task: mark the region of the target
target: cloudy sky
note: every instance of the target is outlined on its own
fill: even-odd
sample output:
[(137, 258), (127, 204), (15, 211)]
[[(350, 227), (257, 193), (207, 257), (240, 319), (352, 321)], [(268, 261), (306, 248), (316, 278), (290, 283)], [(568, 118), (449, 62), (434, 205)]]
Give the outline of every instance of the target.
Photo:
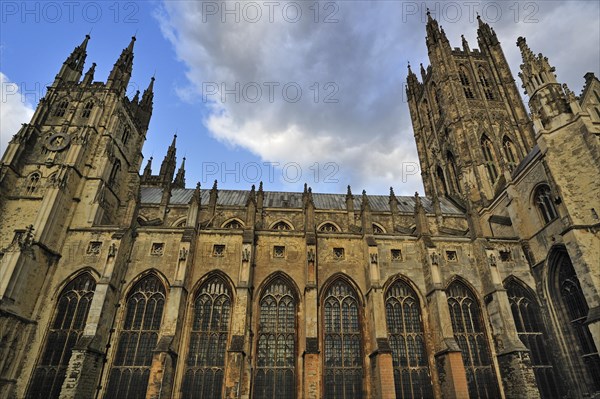
[(557, 69), (558, 79), (579, 94), (586, 71), (600, 72), (600, 1), (419, 2), (403, 1), (170, 1), (132, 2), (22, 2), (1, 2), (0, 77), (2, 86), (0, 148), (4, 150), (10, 137), (31, 117), (32, 111), (69, 52), (91, 31), (92, 39), (88, 47), (88, 63), (97, 62), (96, 80), (105, 80), (113, 64), (132, 34), (137, 34), (133, 76), (128, 94), (146, 87), (151, 75), (156, 74), (155, 109), (143, 152), (146, 159), (153, 155), (155, 173), (175, 131), (178, 136), (178, 161), (185, 155), (188, 188), (200, 181), (205, 188), (218, 178), (221, 187), (245, 189), (262, 179), (267, 190), (299, 191), (305, 181), (318, 192), (343, 192), (349, 183), (357, 194), (364, 188), (371, 194), (386, 194), (393, 185), (397, 194), (411, 194), (422, 189), (404, 87), (408, 60), (418, 70), (419, 63), (428, 64), (425, 37), (426, 7), (444, 28), (453, 46), (460, 46), (460, 34), (476, 49), (476, 12), (496, 30), (515, 77), (521, 60), (515, 38), (525, 36), (534, 53), (543, 52)]

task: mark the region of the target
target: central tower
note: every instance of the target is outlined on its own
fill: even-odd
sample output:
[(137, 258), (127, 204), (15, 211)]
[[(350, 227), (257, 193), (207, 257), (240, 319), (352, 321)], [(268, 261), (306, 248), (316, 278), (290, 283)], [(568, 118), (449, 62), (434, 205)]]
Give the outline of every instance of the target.
[(505, 185), (506, 177), (534, 146), (534, 132), (505, 57), (494, 30), (479, 17), (477, 36), (480, 49), (470, 49), (466, 39), (462, 36), (462, 48), (452, 48), (444, 31), (428, 12), (426, 44), (431, 65), (425, 69), (421, 64), (421, 82), (409, 66), (406, 89), (425, 190), (427, 197), (447, 196), (464, 205), (466, 200), (477, 208), (485, 207)]

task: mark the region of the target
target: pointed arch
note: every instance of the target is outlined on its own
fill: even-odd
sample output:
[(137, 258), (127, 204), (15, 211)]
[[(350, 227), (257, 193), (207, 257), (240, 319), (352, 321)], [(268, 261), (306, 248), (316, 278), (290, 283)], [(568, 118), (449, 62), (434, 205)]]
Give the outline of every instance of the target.
[(532, 197), (533, 203), (544, 225), (549, 223), (558, 217), (558, 213), (554, 205), (552, 192), (548, 184), (543, 183), (538, 185), (534, 188)]
[(280, 219), (272, 224), (270, 228), (270, 229), (275, 230), (294, 230), (293, 224), (289, 221), (284, 219)]
[(241, 219), (237, 218), (230, 218), (221, 225), (221, 228), (230, 229), (243, 229), (245, 226), (244, 222)]
[(462, 278), (454, 277), (446, 288), (448, 303), (454, 336), (462, 352), (463, 362), (465, 367), (470, 397), (485, 398), (495, 398), (499, 396), (499, 390), (495, 374), (488, 340), (480, 303), (475, 294), (474, 290)]
[(421, 302), (418, 294), (410, 280), (402, 276), (397, 276), (387, 282), (385, 288), (385, 302), (388, 337), (392, 350), (396, 398), (408, 398), (433, 397), (433, 391), (425, 340), (424, 328), (421, 315)]
[(174, 221), (172, 224), (173, 227), (186, 227), (187, 221), (187, 216), (183, 216)]
[(81, 116), (86, 119), (90, 117), (92, 109), (94, 108), (94, 101), (91, 99), (89, 99), (85, 104), (82, 109)]
[(498, 170), (496, 164), (496, 159), (494, 150), (493, 145), (487, 134), (483, 133), (480, 140), (481, 147), (484, 159), (484, 163), (491, 183), (494, 184), (498, 177)]
[(551, 299), (559, 318), (562, 331), (568, 338), (571, 343), (569, 357), (585, 372), (580, 374), (583, 390), (587, 389), (590, 395), (600, 392), (600, 355), (587, 324), (586, 324), (589, 308), (578, 278), (569, 255), (565, 247), (561, 245), (552, 248), (548, 257), (548, 282)]
[(31, 195), (35, 194), (39, 187), (41, 178), (42, 176), (40, 172), (39, 171), (35, 171), (28, 176), (26, 181), (25, 192), (26, 190), (26, 195)]
[(256, 367), (254, 377), (254, 386), (253, 397), (261, 399), (279, 398), (286, 399), (295, 399), (297, 392), (296, 384), (297, 376), (297, 342), (299, 295), (298, 289), (292, 278), (281, 272), (276, 272), (267, 277), (259, 289), (258, 306), (258, 322), (256, 342)]
[(53, 116), (56, 117), (63, 117), (65, 114), (69, 105), (69, 100), (66, 96), (58, 101), (54, 109)]
[(112, 187), (113, 186), (117, 183), (117, 179), (118, 175), (121, 170), (121, 162), (119, 159), (115, 159), (115, 160), (112, 166), (110, 174), (109, 173), (108, 185)]
[(449, 149), (446, 154), (446, 158), (448, 166), (448, 170), (450, 175), (450, 180), (454, 188), (456, 193), (461, 193), (461, 189), (458, 177), (458, 173), (456, 164), (456, 160), (453, 153)]
[(317, 231), (322, 232), (340, 232), (342, 231), (339, 225), (336, 223), (332, 221), (326, 221), (318, 225), (317, 230)]
[(325, 399), (334, 398), (351, 399), (363, 397), (363, 355), (362, 351), (363, 339), (361, 331), (362, 313), (361, 298), (359, 292), (349, 277), (342, 274), (337, 274), (329, 278), (328, 282), (323, 287), (322, 294), (323, 342), (324, 354), (323, 358), (324, 394)]
[(462, 85), (465, 96), (468, 99), (472, 99), (474, 98), (473, 91), (471, 86), (471, 82), (469, 78), (469, 73), (466, 67), (462, 64), (460, 64), (458, 68), (459, 68), (459, 79)]
[(381, 224), (374, 222), (373, 221), (372, 226), (374, 234), (386, 234), (386, 230)]
[(223, 396), (223, 384), (225, 365), (226, 348), (230, 332), (231, 315), (233, 306), (233, 286), (228, 276), (219, 271), (212, 271), (204, 276), (198, 283), (194, 291), (191, 313), (192, 317), (188, 346), (182, 390), (182, 398), (189, 398), (209, 399)]
[(153, 351), (156, 347), (166, 299), (166, 286), (155, 270), (151, 270), (137, 276), (126, 297), (125, 310), (119, 331), (116, 350), (110, 372), (105, 395), (106, 398), (121, 397), (140, 399), (145, 398), (153, 355)]
[(495, 99), (492, 86), (489, 79), (488, 80), (488, 75), (486, 70), (481, 64), (478, 68), (478, 73), (479, 77), (486, 99), (490, 100), (494, 100)]
[(529, 349), (531, 356), (531, 360), (537, 384), (542, 398), (553, 398), (559, 393), (558, 382), (547, 349), (546, 351), (547, 333), (541, 315), (541, 310), (536, 296), (533, 290), (519, 279), (511, 275), (505, 279), (503, 284), (506, 290), (518, 335), (523, 344)]
[(44, 344), (30, 383), (27, 398), (59, 398), (62, 385), (65, 379), (68, 365), (73, 349), (83, 332), (94, 293), (96, 284), (96, 280), (90, 271), (80, 271), (60, 290), (53, 316), (47, 330)]
[(436, 169), (436, 174), (440, 183), (443, 192), (440, 194), (445, 195), (449, 194), (449, 190), (447, 182), (442, 167), (438, 165)]

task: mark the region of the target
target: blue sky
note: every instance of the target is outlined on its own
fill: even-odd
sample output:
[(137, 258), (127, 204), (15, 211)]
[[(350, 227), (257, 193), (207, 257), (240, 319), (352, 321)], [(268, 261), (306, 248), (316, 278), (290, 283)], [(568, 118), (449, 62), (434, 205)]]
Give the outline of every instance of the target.
[(404, 89), (407, 60), (418, 70), (419, 63), (428, 64), (425, 43), (425, 8), (429, 7), (446, 32), (453, 46), (460, 46), (460, 34), (464, 34), (473, 49), (477, 47), (475, 11), (496, 30), (518, 84), (519, 53), (515, 44), (517, 36), (525, 36), (534, 53), (543, 52), (557, 69), (558, 78), (578, 94), (583, 86), (583, 75), (589, 71), (600, 74), (600, 2), (590, 1), (503, 2), (301, 1), (250, 2), (182, 1), (159, 1), (39, 2), (3, 1), (0, 5), (0, 68), (2, 87), (0, 146), (2, 150), (21, 123), (27, 122), (35, 105), (69, 53), (91, 31), (86, 67), (97, 62), (95, 80), (106, 80), (111, 67), (134, 33), (137, 37), (130, 95), (146, 87), (152, 74), (156, 74), (154, 112), (143, 153), (146, 159), (153, 155), (155, 172), (175, 131), (178, 135), (178, 162), (186, 155), (187, 187), (192, 187), (200, 180), (205, 188), (217, 177), (221, 187), (246, 189), (261, 178), (267, 190), (300, 191), (305, 181), (319, 192), (343, 192), (349, 183), (356, 194), (365, 189), (372, 194), (385, 194), (391, 185), (397, 194), (410, 194), (422, 189)]

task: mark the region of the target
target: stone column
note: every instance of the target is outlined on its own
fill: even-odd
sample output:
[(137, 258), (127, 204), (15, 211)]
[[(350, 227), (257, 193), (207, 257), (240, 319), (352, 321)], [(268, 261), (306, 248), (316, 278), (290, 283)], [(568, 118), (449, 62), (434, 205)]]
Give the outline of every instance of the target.
[(303, 397), (307, 399), (317, 399), (321, 397), (321, 359), (319, 347), (318, 328), (319, 323), (318, 314), (317, 265), (317, 259), (316, 236), (314, 232), (306, 232), (306, 249), (307, 253), (306, 272), (306, 286), (304, 295), (305, 303), (305, 314), (304, 325), (306, 333), (306, 343), (305, 350), (303, 354), (304, 364), (303, 377)]
[(229, 399), (240, 398), (249, 398), (250, 393), (251, 369), (247, 355), (251, 351), (252, 339), (249, 329), (251, 306), (251, 290), (253, 276), (252, 269), (254, 262), (254, 233), (253, 226), (248, 230), (244, 231), (239, 275), (236, 290), (236, 298), (232, 312), (231, 329), (231, 342), (227, 354), (225, 377), (225, 397)]

